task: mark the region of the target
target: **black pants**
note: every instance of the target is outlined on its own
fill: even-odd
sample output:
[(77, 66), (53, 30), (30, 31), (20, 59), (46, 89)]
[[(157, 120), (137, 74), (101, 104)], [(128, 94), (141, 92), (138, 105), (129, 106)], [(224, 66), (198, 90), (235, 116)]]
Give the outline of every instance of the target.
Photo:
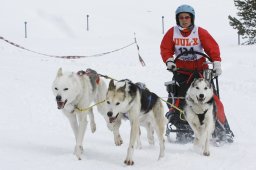
[[(171, 93), (170, 91), (168, 97), (168, 102), (174, 104), (176, 104), (174, 105), (182, 110), (185, 104), (185, 100), (184, 98), (188, 89), (194, 78), (193, 74), (192, 76), (184, 74), (179, 73), (175, 73), (172, 80), (176, 83), (174, 90)], [(174, 121), (170, 123), (178, 126), (182, 126), (182, 124), (188, 124), (185, 120), (184, 115), (180, 115), (181, 113), (177, 109), (173, 108), (168, 104), (167, 105), (173, 117), (171, 121)], [(174, 103), (173, 102), (172, 97), (175, 97)]]
[[(194, 78), (192, 75), (192, 77), (188, 75), (179, 73), (175, 73), (172, 80), (176, 83), (175, 88), (171, 95), (169, 91), (169, 97), (172, 95), (175, 97), (177, 97), (177, 99), (175, 99), (175, 101), (180, 100), (180, 104), (176, 107), (178, 107), (182, 109), (184, 105), (185, 101), (184, 99), (180, 99), (180, 98), (184, 98), (188, 89)], [(172, 103), (171, 98), (169, 98), (168, 99), (170, 103)], [(168, 109), (169, 108), (172, 106), (168, 105)]]

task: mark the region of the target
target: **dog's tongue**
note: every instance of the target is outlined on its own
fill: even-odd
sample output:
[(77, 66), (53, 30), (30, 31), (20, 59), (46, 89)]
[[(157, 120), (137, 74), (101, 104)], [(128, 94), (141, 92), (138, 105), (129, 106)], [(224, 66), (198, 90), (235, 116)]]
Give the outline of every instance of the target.
[(198, 100), (199, 102), (203, 102), (204, 100), (204, 98), (198, 98)]
[(66, 99), (64, 102), (60, 101), (57, 101), (58, 110), (59, 109), (63, 109), (67, 101)]
[(114, 122), (115, 118), (116, 117), (111, 117), (110, 119), (109, 117), (109, 122), (112, 123)]
[(64, 102), (57, 102), (58, 109), (63, 109), (64, 107)]
[(197, 99), (199, 102), (203, 102), (205, 98), (197, 97)]

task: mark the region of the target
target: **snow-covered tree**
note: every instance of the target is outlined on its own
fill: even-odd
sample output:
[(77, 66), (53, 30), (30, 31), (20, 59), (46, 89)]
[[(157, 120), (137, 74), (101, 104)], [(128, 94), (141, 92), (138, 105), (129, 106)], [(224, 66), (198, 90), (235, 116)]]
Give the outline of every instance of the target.
[(244, 44), (256, 44), (256, 0), (234, 0), (234, 3), (238, 10), (237, 16), (240, 18), (238, 19), (229, 15), (228, 17), (230, 22), (230, 24), (233, 28), (238, 30), (238, 34), (242, 35), (242, 38), (247, 40), (246, 41)]

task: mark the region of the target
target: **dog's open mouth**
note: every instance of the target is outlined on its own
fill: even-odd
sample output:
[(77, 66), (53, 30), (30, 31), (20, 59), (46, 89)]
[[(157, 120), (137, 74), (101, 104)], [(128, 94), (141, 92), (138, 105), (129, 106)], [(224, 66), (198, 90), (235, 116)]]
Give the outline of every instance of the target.
[(109, 122), (112, 123), (115, 121), (119, 114), (119, 113), (114, 117), (109, 117)]
[(57, 101), (58, 110), (59, 109), (63, 109), (67, 101), (66, 99), (64, 102), (60, 101)]
[(199, 97), (197, 97), (197, 99), (199, 102), (203, 102), (205, 100), (204, 96), (203, 98)]

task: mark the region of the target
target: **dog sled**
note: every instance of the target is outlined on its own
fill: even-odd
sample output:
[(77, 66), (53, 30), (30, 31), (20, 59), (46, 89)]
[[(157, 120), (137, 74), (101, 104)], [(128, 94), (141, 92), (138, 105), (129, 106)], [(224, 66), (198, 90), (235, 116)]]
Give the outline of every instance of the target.
[[(231, 130), (224, 112), (224, 108), (220, 100), (219, 87), (218, 80), (218, 76), (214, 76), (214, 72), (211, 58), (207, 55), (203, 53), (195, 51), (185, 51), (177, 56), (174, 61), (175, 65), (177, 60), (184, 55), (189, 55), (196, 59), (198, 54), (202, 56), (202, 57), (206, 58), (206, 62), (203, 64), (207, 64), (210, 67), (201, 72), (196, 69), (190, 70), (183, 68), (178, 68), (172, 71), (174, 77), (181, 72), (188, 73), (190, 79), (181, 83), (188, 83), (185, 92), (189, 87), (188, 81), (192, 82), (196, 78), (203, 78), (209, 81), (212, 85), (214, 89), (214, 99), (215, 103), (214, 107), (215, 117), (215, 129), (212, 137), (215, 144), (218, 146), (224, 143), (232, 143), (234, 135)], [(185, 94), (179, 97), (177, 94), (181, 82), (177, 82), (175, 79), (171, 81), (165, 82), (166, 89), (168, 93), (168, 97), (167, 104), (169, 110), (165, 115), (168, 120), (166, 131), (166, 135), (169, 142), (174, 143), (188, 143), (193, 141), (194, 137), (193, 132), (187, 121), (186, 121), (184, 116), (183, 107), (185, 103)]]

